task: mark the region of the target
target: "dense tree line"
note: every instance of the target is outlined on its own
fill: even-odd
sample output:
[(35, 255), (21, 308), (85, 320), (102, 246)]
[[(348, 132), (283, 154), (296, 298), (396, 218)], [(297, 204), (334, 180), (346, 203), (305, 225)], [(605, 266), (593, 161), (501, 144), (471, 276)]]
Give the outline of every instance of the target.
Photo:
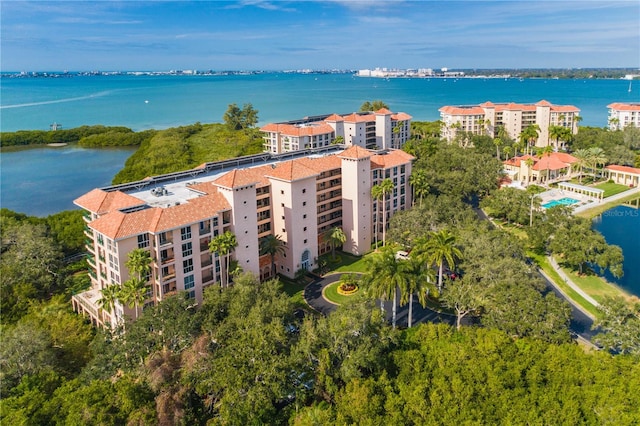
[[(54, 131), (30, 130), (24, 130), (13, 132), (4, 132), (0, 133), (0, 146), (5, 147), (10, 146), (35, 145), (57, 143), (74, 143), (78, 142), (84, 138), (91, 140), (92, 136), (108, 133), (121, 138), (126, 135), (135, 133), (129, 128), (117, 126), (111, 126), (95, 125), (93, 126), (82, 126), (70, 129), (59, 129)], [(122, 142), (117, 145), (124, 145)], [(146, 134), (143, 131), (142, 135)]]
[(254, 128), (245, 128), (241, 130), (233, 130), (225, 124), (204, 124), (196, 123), (189, 126), (183, 126), (155, 132), (152, 137), (144, 140), (136, 152), (126, 161), (125, 166), (113, 179), (114, 184), (123, 183), (142, 179), (146, 177), (190, 169), (206, 162), (216, 161), (246, 155), (254, 154), (262, 152), (262, 134)]

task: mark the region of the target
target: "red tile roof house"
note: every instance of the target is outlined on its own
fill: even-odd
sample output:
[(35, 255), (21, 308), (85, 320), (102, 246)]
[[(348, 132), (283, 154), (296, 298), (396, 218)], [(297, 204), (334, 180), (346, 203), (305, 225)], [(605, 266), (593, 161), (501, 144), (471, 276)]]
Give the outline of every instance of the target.
[(524, 186), (531, 184), (546, 184), (564, 180), (568, 180), (575, 175), (576, 171), (572, 166), (578, 159), (567, 153), (553, 152), (554, 153), (545, 154), (541, 157), (526, 155), (512, 158), (503, 162), (505, 171), (509, 172), (512, 181), (518, 181)]

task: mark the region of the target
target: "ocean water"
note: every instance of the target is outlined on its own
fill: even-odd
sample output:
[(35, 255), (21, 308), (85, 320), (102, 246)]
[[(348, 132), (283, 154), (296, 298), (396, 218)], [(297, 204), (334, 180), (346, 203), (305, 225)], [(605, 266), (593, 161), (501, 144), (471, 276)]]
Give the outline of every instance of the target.
[(624, 80), (581, 80), (478, 78), (385, 79), (356, 77), (349, 74), (308, 74), (271, 73), (267, 74), (223, 76), (132, 76), (81, 76), (57, 78), (3, 78), (0, 83), (0, 130), (7, 131), (40, 129), (47, 130), (54, 121), (67, 128), (95, 124), (127, 126), (135, 130), (160, 129), (186, 124), (220, 122), (229, 104), (251, 103), (259, 113), (259, 125), (333, 112), (341, 114), (357, 111), (364, 101), (383, 100), (394, 111), (406, 112), (419, 121), (433, 121), (439, 119), (438, 109), (445, 105), (470, 105), (487, 101), (533, 103), (544, 99), (558, 105), (574, 105), (581, 109), (582, 125), (602, 127), (607, 125), (607, 104), (614, 102), (640, 102), (640, 83), (629, 92), (629, 82)]

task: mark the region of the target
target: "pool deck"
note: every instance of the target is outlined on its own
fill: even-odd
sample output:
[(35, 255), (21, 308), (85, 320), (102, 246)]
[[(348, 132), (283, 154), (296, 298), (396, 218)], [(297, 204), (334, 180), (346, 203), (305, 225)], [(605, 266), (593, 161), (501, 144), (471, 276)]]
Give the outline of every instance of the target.
[(559, 203), (557, 205), (566, 205), (573, 208), (574, 213), (580, 209), (585, 209), (601, 203), (601, 200), (582, 194), (561, 189), (551, 189), (537, 195), (541, 202), (542, 207), (543, 206), (548, 203), (555, 201), (557, 202), (565, 198), (570, 198), (576, 200), (576, 203), (569, 204)]

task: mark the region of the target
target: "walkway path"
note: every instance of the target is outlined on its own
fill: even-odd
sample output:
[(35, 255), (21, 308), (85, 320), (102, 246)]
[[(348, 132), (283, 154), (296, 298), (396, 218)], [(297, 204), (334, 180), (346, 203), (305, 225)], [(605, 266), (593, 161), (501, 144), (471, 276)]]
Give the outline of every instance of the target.
[(595, 202), (575, 207), (573, 210), (574, 214), (592, 209), (600, 206), (606, 204), (613, 202), (626, 197), (635, 193), (640, 194), (640, 187), (636, 187), (636, 188), (619, 193), (608, 197), (599, 202)]
[[(311, 307), (325, 316), (339, 307), (328, 300), (323, 296), (323, 289), (327, 286), (339, 280), (342, 274), (341, 272), (320, 277), (309, 284), (305, 287), (304, 294), (304, 298)], [(456, 317), (450, 314), (440, 313), (427, 308), (423, 308), (414, 297), (412, 317), (413, 325), (420, 323), (430, 322), (437, 323), (446, 323), (451, 325), (455, 325)], [(406, 328), (408, 324), (408, 305), (398, 307), (396, 316), (397, 326), (401, 328)], [(392, 301), (387, 301), (384, 305), (387, 316), (387, 320), (391, 322)]]

